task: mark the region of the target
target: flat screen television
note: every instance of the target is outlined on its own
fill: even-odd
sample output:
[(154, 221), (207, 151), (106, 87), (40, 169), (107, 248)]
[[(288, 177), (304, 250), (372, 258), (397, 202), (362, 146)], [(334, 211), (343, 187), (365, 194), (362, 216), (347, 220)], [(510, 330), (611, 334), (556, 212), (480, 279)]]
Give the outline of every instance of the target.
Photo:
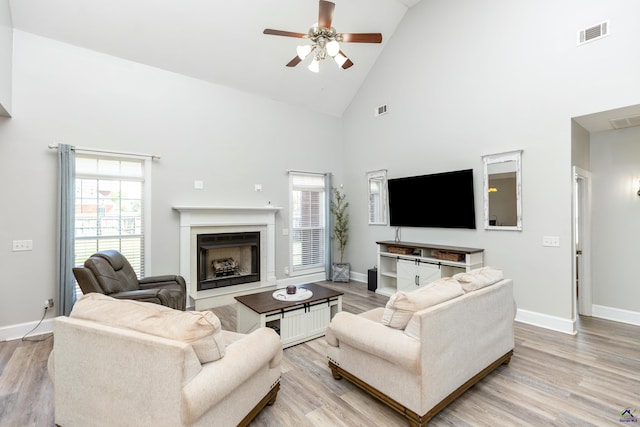
[(388, 180), (388, 192), (390, 223), (391, 226), (476, 229), (473, 177), (473, 169), (391, 179)]

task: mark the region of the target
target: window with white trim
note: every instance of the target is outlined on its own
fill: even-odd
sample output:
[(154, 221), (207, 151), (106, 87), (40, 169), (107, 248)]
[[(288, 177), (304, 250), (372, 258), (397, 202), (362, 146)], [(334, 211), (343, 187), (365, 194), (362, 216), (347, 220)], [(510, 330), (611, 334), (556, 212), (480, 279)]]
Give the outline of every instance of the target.
[(124, 254), (139, 278), (145, 277), (145, 227), (149, 210), (147, 206), (148, 167), (146, 159), (132, 158), (123, 158), (100, 155), (94, 155), (76, 153), (75, 221), (75, 265), (80, 266), (94, 253), (100, 250), (115, 249)]
[(290, 275), (297, 275), (324, 271), (325, 261), (325, 216), (326, 211), (325, 194), (325, 175), (290, 172), (290, 248), (291, 254), (290, 267)]

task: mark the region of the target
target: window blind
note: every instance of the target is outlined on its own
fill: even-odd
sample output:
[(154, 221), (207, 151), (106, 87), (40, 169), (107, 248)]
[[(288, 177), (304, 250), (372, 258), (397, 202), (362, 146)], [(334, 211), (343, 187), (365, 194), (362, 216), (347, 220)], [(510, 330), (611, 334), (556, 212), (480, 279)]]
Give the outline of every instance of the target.
[(325, 190), (324, 175), (299, 173), (291, 173), (291, 217), (291, 251), (292, 259), (291, 265), (294, 272), (312, 269), (324, 268), (325, 258)]
[(144, 258), (145, 238), (144, 234), (145, 214), (144, 198), (145, 164), (143, 159), (117, 158), (96, 155), (76, 154), (75, 228), (75, 265), (80, 266), (94, 253), (100, 250), (115, 249), (122, 253), (130, 263), (139, 278), (145, 276)]

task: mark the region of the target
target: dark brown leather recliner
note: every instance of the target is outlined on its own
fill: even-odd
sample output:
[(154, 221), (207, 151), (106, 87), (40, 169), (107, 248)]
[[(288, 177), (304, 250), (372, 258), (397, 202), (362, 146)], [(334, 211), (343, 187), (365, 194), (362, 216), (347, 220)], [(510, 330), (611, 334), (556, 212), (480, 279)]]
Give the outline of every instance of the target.
[(130, 264), (122, 254), (115, 250), (104, 250), (94, 254), (84, 263), (84, 267), (73, 268), (73, 272), (83, 293), (87, 294), (93, 292), (101, 293), (115, 298), (141, 301), (154, 303), (181, 310), (185, 310), (186, 304), (186, 284), (183, 276), (173, 275), (168, 275), (148, 277), (139, 280)]

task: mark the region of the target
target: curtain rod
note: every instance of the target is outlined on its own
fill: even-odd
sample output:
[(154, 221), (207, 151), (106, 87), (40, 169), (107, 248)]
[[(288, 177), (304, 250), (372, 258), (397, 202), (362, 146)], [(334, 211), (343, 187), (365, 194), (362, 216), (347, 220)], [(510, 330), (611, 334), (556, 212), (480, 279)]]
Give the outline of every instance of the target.
[(288, 174), (293, 173), (299, 173), (315, 175), (319, 175), (323, 176), (328, 175), (333, 175), (333, 173), (331, 172), (324, 172), (326, 173), (318, 172), (303, 171), (299, 170), (287, 169), (286, 171)]
[[(76, 147), (71, 148), (78, 152), (93, 153), (97, 153), (119, 155), (128, 156), (143, 157), (147, 157), (153, 160), (158, 160), (162, 158), (156, 155), (139, 153), (123, 152), (107, 150)], [(50, 149), (58, 149), (59, 144), (49, 144), (48, 147)]]

